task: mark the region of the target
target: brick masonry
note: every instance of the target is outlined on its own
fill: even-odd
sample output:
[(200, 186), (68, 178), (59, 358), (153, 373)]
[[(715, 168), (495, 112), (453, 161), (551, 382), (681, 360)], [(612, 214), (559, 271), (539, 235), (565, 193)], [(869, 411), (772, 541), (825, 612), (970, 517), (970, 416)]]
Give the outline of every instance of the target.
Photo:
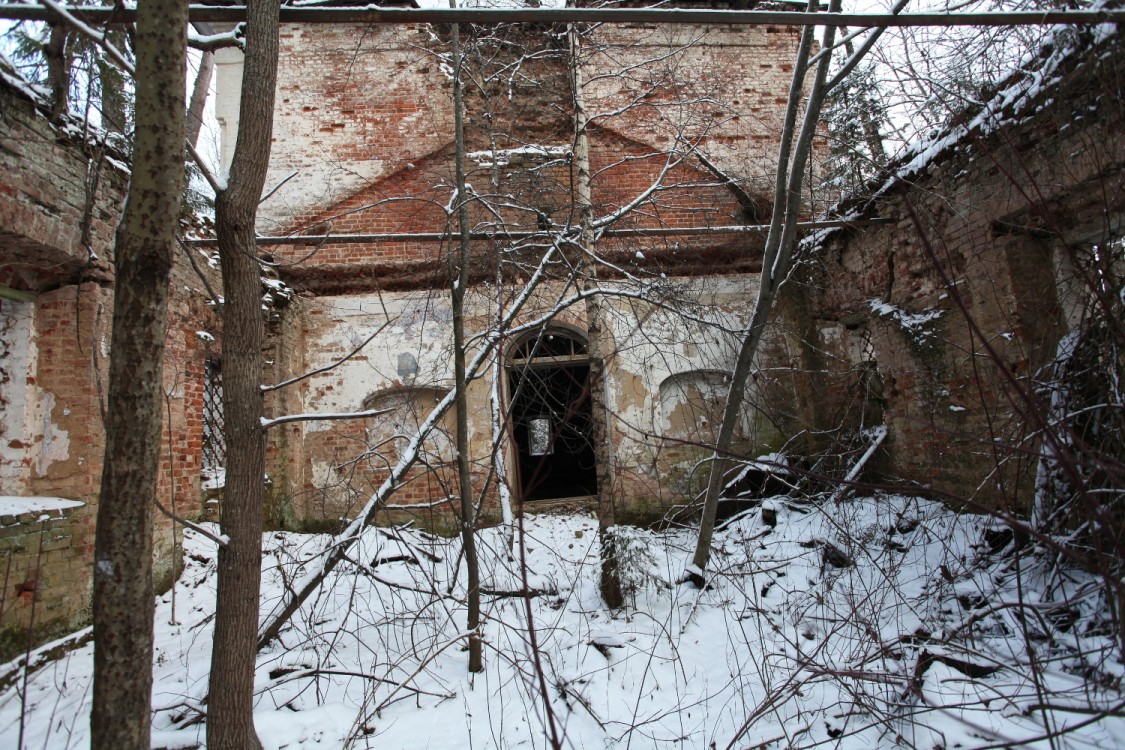
[[(1027, 508), (1034, 486), (1037, 444), (1026, 404), (1004, 375), (999, 362), (1036, 401), (1045, 395), (1033, 385), (1042, 368), (1054, 360), (1060, 337), (1073, 327), (1084, 298), (1074, 296), (1070, 250), (1120, 238), (1125, 214), (1124, 66), (1117, 35), (1064, 61), (1015, 117), (1010, 106), (944, 149), (920, 169), (904, 170), (905, 176), (876, 199), (852, 201), (844, 211), (893, 219), (892, 224), (837, 232), (806, 247), (800, 276), (788, 288), (776, 323), (786, 334), (768, 354), (779, 375), (772, 379), (773, 404), (788, 404), (784, 419), (791, 433), (869, 426), (885, 418), (891, 434), (873, 477), (892, 486), (929, 488), (945, 499), (967, 498), (987, 506)], [(830, 447), (822, 442), (808, 447), (810, 454)]]
[[(1050, 360), (1069, 321), (1055, 273), (1063, 264), (1058, 242), (1088, 241), (1120, 205), (1120, 93), (1105, 63), (1087, 63), (1031, 105), (1036, 117), (967, 138), (865, 208), (865, 215), (893, 216), (893, 225), (834, 233), (819, 244), (786, 291), (754, 376), (754, 405), (746, 420), (747, 448), (758, 451), (782, 445), (811, 458), (833, 453), (841, 470), (866, 447), (859, 430), (886, 422), (892, 434), (871, 475), (993, 504), (1024, 502), (1035, 463), (1013, 453), (997, 474), (990, 429), (1014, 446), (1023, 428), (997, 372), (981, 371), (981, 343), (968, 331), (918, 235), (925, 235), (1006, 365), (1025, 379)], [(751, 222), (764, 211), (796, 35), (792, 29), (696, 29), (626, 25), (600, 28), (582, 61), (592, 125), (593, 197), (599, 216), (627, 203), (655, 179), (676, 141), (691, 140), (757, 201), (741, 203), (697, 162), (686, 160), (667, 173), (664, 191), (618, 225), (661, 228)], [(453, 177), (446, 37), (429, 29), (289, 29), (282, 52), (302, 64), (284, 65), (273, 180), (296, 174), (288, 191), (304, 196), (266, 217), (272, 230), (314, 234), (441, 232), (448, 228)], [(381, 349), (309, 382), (292, 400), (304, 410), (354, 410), (380, 389), (404, 387), (394, 357), (410, 353), (428, 375), (427, 387), (448, 388), (448, 309), (437, 290), (445, 286), (446, 245), (416, 240), (362, 244), (328, 243), (274, 248), (285, 275), (306, 297), (289, 316), (287, 337), (301, 349), (278, 348), (279, 360), (324, 366), (379, 324)], [(697, 489), (694, 436), (659, 435), (674, 421), (661, 411), (661, 390), (679, 376), (696, 399), (694, 419), (710, 412), (715, 373), (730, 367), (730, 340), (666, 323), (653, 335), (654, 311), (623, 303), (612, 334), (618, 346), (609, 370), (616, 481), (631, 508), (665, 509)], [(547, 43), (504, 31), (505, 49), (535, 52), (535, 73), (511, 78), (502, 96), (471, 86), (466, 137), (475, 155), (468, 166), (474, 190), (505, 196), (498, 216), (473, 215), (528, 230), (546, 219), (559, 226), (575, 220), (568, 165), (570, 97), (558, 39)], [(605, 240), (598, 249), (632, 273), (664, 274), (707, 301), (718, 318), (735, 323), (748, 313), (759, 255), (754, 239)], [(379, 470), (346, 459), (370, 446), (369, 431), (354, 425), (291, 429), (285, 437), (286, 496), (344, 516), (378, 484)], [(486, 299), (497, 270), (492, 242), (473, 245), (477, 291)], [(411, 485), (409, 502), (445, 496), (440, 476)], [(364, 79), (393, 69), (392, 96), (372, 96)], [(484, 437), (487, 405), (480, 385), (472, 430)], [(426, 330), (395, 317), (425, 307)], [(1040, 235), (1048, 214), (1064, 225), (1052, 241)], [(352, 182), (321, 179), (328, 169), (350, 173)], [(630, 65), (631, 76), (600, 75)], [(665, 363), (651, 367), (654, 350)]]
[[(755, 223), (763, 219), (797, 33), (783, 28), (663, 28), (632, 24), (594, 32), (582, 60), (589, 114), (595, 212), (602, 217), (630, 204), (655, 182), (662, 187), (615, 224), (618, 229), (669, 229)], [(454, 169), (448, 30), (435, 27), (339, 26), (284, 27), (270, 177), (259, 223), (260, 232), (303, 234), (441, 233), (449, 228)], [(378, 342), (340, 366), (268, 400), (269, 413), (353, 411), (385, 392), (445, 393), (450, 386), (448, 280), (448, 242), (411, 240), (337, 244), (330, 241), (266, 248), (301, 297), (276, 322), (268, 356), (277, 380), (330, 364), (381, 325)], [(468, 52), (467, 116), (468, 179), (476, 193), (492, 197), (494, 212), (473, 209), (472, 224), (534, 230), (547, 221), (562, 227), (577, 222), (572, 181), (572, 99), (563, 28), (464, 30), (483, 53)], [(630, 508), (652, 514), (686, 498), (693, 489), (700, 450), (685, 429), (673, 440), (654, 437), (662, 382), (678, 375), (726, 368), (732, 349), (724, 334), (677, 324), (647, 302), (621, 302), (612, 334), (622, 347), (610, 365), (609, 400), (614, 413), (615, 477)], [(274, 431), (270, 446), (271, 516), (274, 522), (322, 525), (356, 513), (384, 477), (400, 446), (380, 446), (378, 421), (293, 424)], [(760, 263), (760, 237), (725, 236), (607, 239), (598, 248), (621, 269), (607, 274), (640, 276), (677, 290), (717, 320), (734, 325), (749, 311)], [(533, 242), (506, 244), (502, 263), (492, 241), (480, 241), (471, 250), (473, 326), (484, 330), (497, 272), (514, 283), (542, 251)], [(439, 504), (416, 512), (431, 525), (447, 525), (448, 509), (440, 504), (453, 487), (448, 466), (436, 459), (429, 469), (416, 469), (393, 501), (400, 507)], [(474, 461), (481, 479), (489, 473), (489, 375), (470, 388)], [(219, 80), (219, 114), (229, 141), (237, 118), (236, 61)], [(748, 203), (719, 182), (687, 149), (696, 146), (754, 198)], [(562, 286), (553, 286), (530, 305), (522, 321), (546, 310)], [(414, 357), (420, 372), (406, 381), (396, 366), (404, 356)], [(586, 328), (583, 313), (571, 310), (560, 318), (581, 332)], [(630, 76), (604, 75), (627, 66)], [(762, 429), (757, 439), (772, 440), (772, 430)], [(500, 514), (492, 497), (485, 512)]]
[[(0, 495), (61, 497), (85, 503), (57, 514), (18, 514), (0, 519), (0, 565), (6, 586), (0, 594), (0, 658), (6, 658), (33, 643), (75, 628), (88, 621), (95, 520), (105, 442), (101, 416), (111, 342), (113, 237), (128, 179), (108, 153), (46, 119), (39, 105), (21, 91), (0, 84), (0, 285), (31, 295), (30, 301), (0, 301)], [(193, 518), (201, 513), (199, 486), (203, 364), (209, 345), (195, 332), (216, 329), (198, 279), (183, 256), (173, 270), (163, 384), (167, 397), (158, 500), (181, 515)], [(173, 578), (179, 532), (158, 512), (154, 524), (154, 572), (158, 586), (167, 587)]]

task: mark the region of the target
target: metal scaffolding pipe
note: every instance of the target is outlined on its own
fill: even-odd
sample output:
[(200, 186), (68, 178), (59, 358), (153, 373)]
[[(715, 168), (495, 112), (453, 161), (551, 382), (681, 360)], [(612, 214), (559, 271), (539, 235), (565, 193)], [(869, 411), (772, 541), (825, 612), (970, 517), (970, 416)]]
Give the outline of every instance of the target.
[[(412, 233), (286, 235), (257, 237), (257, 245), (298, 245), (305, 246), (323, 244), (371, 244), (389, 242), (432, 242), (460, 239), (459, 232), (420, 232)], [(731, 235), (767, 232), (770, 225), (733, 225), (729, 226), (674, 228), (638, 228), (612, 229), (604, 231), (600, 236), (607, 238), (666, 237), (689, 236)], [(893, 219), (883, 218), (847, 219), (798, 222), (797, 230), (812, 230), (864, 226), (893, 223)], [(493, 230), (470, 232), (470, 239), (481, 240), (547, 238), (553, 236), (550, 232), (539, 230)], [(217, 245), (217, 240), (212, 238), (196, 238), (185, 240), (187, 246), (204, 247)]]
[[(893, 27), (1014, 26), (1095, 24), (1125, 21), (1125, 10), (1065, 11), (1056, 10), (959, 13), (841, 13), (764, 10), (703, 10), (676, 8), (409, 8), (370, 6), (363, 7), (281, 7), (280, 18), (283, 23), (321, 24), (350, 23), (380, 24), (453, 23), (492, 25), (512, 23), (529, 24), (574, 23), (619, 23), (804, 26)], [(137, 10), (128, 8), (65, 6), (66, 11), (88, 23), (99, 25), (133, 23)], [(191, 22), (234, 23), (246, 21), (245, 6), (215, 6), (193, 5), (189, 11)], [(43, 6), (0, 3), (0, 19), (49, 21), (57, 18), (55, 12)]]

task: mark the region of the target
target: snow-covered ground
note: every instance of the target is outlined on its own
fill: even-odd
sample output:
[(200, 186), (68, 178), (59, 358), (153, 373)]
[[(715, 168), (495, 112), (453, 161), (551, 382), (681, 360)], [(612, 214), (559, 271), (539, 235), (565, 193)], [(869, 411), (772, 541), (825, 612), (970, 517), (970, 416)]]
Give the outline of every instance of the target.
[[(1121, 684), (1123, 668), (1097, 583), (1081, 574), (1046, 569), (1034, 557), (993, 554), (982, 540), (982, 518), (955, 515), (936, 503), (899, 496), (806, 504), (774, 497), (716, 533), (712, 587), (702, 591), (677, 583), (693, 545), (693, 532), (623, 530), (621, 540), (632, 606), (613, 616), (597, 597), (596, 522), (582, 516), (528, 516), (510, 551), (502, 528), (480, 532), (485, 588), (485, 671), (471, 676), (465, 669), (463, 587), (449, 584), (463, 572), (456, 542), (409, 530), (370, 528), (320, 593), (258, 660), (256, 725), (266, 748), (546, 748), (554, 731), (566, 748), (936, 747), (1051, 746), (1043, 737), (1073, 727), (1054, 747), (1125, 747)], [(215, 545), (189, 532), (183, 578), (157, 605), (153, 747), (186, 748), (202, 745), (215, 580)], [(31, 674), (24, 697), (19, 679), (0, 696), (0, 748), (46, 748), (87, 748), (92, 646), (87, 645)], [(263, 615), (327, 538), (276, 532), (266, 537)], [(521, 581), (519, 558), (526, 558), (526, 581)]]

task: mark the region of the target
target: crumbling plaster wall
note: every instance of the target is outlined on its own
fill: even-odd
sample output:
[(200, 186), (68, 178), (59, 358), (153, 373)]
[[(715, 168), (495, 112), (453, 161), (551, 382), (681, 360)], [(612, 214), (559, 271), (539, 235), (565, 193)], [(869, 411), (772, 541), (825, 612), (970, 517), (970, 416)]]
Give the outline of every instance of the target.
[(33, 431), (33, 426), (44, 422), (39, 407), (42, 401), (29, 393), (33, 386), (23, 374), (35, 370), (38, 359), (38, 351), (35, 336), (35, 306), (31, 302), (6, 300), (0, 300), (0, 494), (29, 495), (30, 466), (41, 461), (43, 445), (25, 440)]
[[(668, 440), (671, 416), (661, 413), (661, 384), (681, 373), (729, 371), (735, 355), (735, 340), (729, 331), (744, 323), (756, 288), (756, 277), (695, 277), (676, 283), (676, 293), (692, 304), (697, 321), (688, 321), (649, 302), (609, 298), (608, 311), (610, 337), (606, 384), (614, 459), (615, 487), (622, 514), (651, 518), (688, 499), (698, 480), (694, 474), (699, 457), (697, 423)], [(398, 392), (425, 396), (417, 413), (425, 415), (452, 386), (451, 315), (447, 293), (438, 290), (308, 298), (302, 301), (303, 311), (285, 325), (302, 330), (283, 335), (286, 340), (303, 342), (301, 351), (276, 350), (279, 357), (296, 356), (307, 371), (316, 371), (336, 362), (374, 334), (375, 342), (334, 368), (320, 372), (302, 383), (299, 400), (286, 406), (295, 413), (347, 413), (387, 402), (372, 397)], [(290, 484), (289, 499), (296, 521), (353, 517), (381, 482), (403, 443), (379, 445), (374, 436), (385, 437), (378, 419), (294, 424), (285, 441), (291, 453), (277, 457), (270, 475), (281, 475), (284, 462)], [(390, 512), (408, 505), (433, 528), (455, 527), (451, 508), (439, 502), (455, 492), (450, 471), (452, 413), (441, 423), (445, 432), (426, 445), (434, 470), (415, 469), (409, 482), (395, 494)], [(492, 457), (491, 383), (496, 374), (494, 358), (468, 390), (472, 460), (479, 487), (483, 485)], [(494, 330), (496, 290), (478, 286), (468, 297), (467, 326), (472, 336)], [(515, 325), (533, 320), (549, 312), (562, 289), (549, 284), (538, 291)], [(750, 417), (742, 445), (746, 450), (767, 449), (774, 435)], [(558, 310), (551, 323), (585, 331), (584, 307)], [(489, 518), (501, 516), (494, 491), (484, 509)], [(509, 399), (506, 373), (501, 373), (502, 399)], [(509, 447), (504, 450), (508, 467), (515, 465)]]
[[(22, 301), (0, 300), (0, 495), (15, 496), (8, 505), (34, 507), (34, 496), (59, 497), (78, 502), (47, 514), (17, 512), (0, 517), (0, 561), (8, 572), (0, 632), (0, 659), (34, 642), (74, 629), (88, 620), (95, 517), (105, 443), (102, 414), (111, 343), (113, 234), (124, 200), (128, 177), (96, 144), (84, 142), (74, 128), (50, 122), (34, 92), (0, 83), (0, 282)], [(212, 325), (199, 280), (182, 256), (173, 271), (163, 380), (167, 398), (158, 500), (184, 517), (198, 516), (201, 378), (205, 344), (195, 333)], [(174, 576), (179, 532), (170, 520), (157, 513), (154, 523), (154, 573), (159, 586), (167, 586)]]
[(891, 433), (875, 477), (885, 482), (931, 487), (945, 498), (971, 498), (987, 505), (1026, 508), (1034, 485), (1036, 458), (1033, 420), (1003, 374), (1006, 369), (1036, 400), (1045, 397), (1033, 384), (1056, 355), (1059, 340), (1074, 323), (1075, 309), (1083, 303), (1068, 269), (1068, 249), (1121, 236), (1125, 208), (1125, 137), (1120, 43), (1111, 41), (1068, 58), (1027, 101), (1016, 99), (1020, 116), (1005, 108), (917, 162), (921, 167), (900, 166), (900, 177), (877, 198), (848, 208), (858, 216), (891, 217), (893, 224), (835, 232), (806, 245), (798, 277), (786, 289), (777, 324), (789, 336), (790, 348), (769, 351), (768, 362), (797, 372), (789, 383), (801, 406), (793, 421), (827, 435), (885, 421)]

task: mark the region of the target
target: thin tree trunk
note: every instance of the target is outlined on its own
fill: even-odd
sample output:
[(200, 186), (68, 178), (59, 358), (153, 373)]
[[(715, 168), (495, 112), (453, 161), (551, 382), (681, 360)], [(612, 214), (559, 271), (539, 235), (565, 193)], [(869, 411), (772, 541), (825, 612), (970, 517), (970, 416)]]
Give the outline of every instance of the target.
[[(588, 382), (591, 403), (592, 425), (598, 492), (598, 512), (600, 559), (599, 587), (604, 603), (611, 609), (620, 608), (624, 602), (620, 578), (620, 569), (613, 530), (616, 525), (613, 456), (608, 405), (606, 401), (606, 359), (609, 355), (609, 333), (602, 308), (603, 301), (593, 293), (586, 302), (590, 366)], [(589, 252), (594, 246), (592, 187), (588, 123), (582, 87), (583, 81), (580, 63), (580, 39), (576, 24), (568, 27), (569, 62), (575, 122), (574, 147), (575, 190), (580, 226), (579, 244)], [(588, 289), (597, 287), (597, 265), (589, 264), (586, 278), (581, 283)]]
[(225, 490), (221, 508), (221, 531), (230, 541), (219, 550), (214, 641), (209, 691), (207, 742), (209, 750), (239, 750), (261, 748), (253, 723), (253, 689), (260, 590), (263, 510), (264, 440), (261, 385), (263, 328), (260, 272), (255, 243), (256, 211), (264, 186), (270, 152), (278, 58), (278, 20), (280, 0), (249, 0), (247, 12), (247, 43), (237, 138), (228, 187), (216, 197), (216, 229), (224, 287), (222, 375), (227, 465)]
[[(818, 64), (797, 143), (791, 148), (809, 56), (813, 45), (813, 27), (805, 27), (800, 43), (787, 105), (776, 172), (773, 213), (764, 251), (759, 293), (749, 324), (745, 330), (731, 379), (716, 448), (711, 464), (697, 544), (691, 565), (684, 576), (700, 588), (705, 584), (704, 573), (708, 564), (719, 496), (723, 486), (731, 447), (753, 361), (778, 290), (789, 271), (797, 221), (802, 203), (802, 183), (826, 90), (825, 82), (832, 55), (828, 53), (833, 43), (835, 27), (827, 27), (825, 34), (824, 52)], [(839, 0), (832, 0), (830, 11), (839, 7)], [(816, 10), (816, 2), (810, 2), (809, 13)]]
[(196, 76), (189, 104), (187, 118), (187, 142), (193, 147), (197, 147), (199, 135), (202, 127), (204, 110), (214, 69), (214, 53), (210, 51), (204, 51), (201, 55), (199, 69)]
[(116, 236), (114, 313), (106, 417), (106, 446), (96, 525), (93, 606), (95, 646), (91, 746), (99, 750), (147, 750), (151, 745), (151, 698), (154, 602), (152, 575), (152, 510), (157, 488), (162, 420), (163, 353), (169, 280), (174, 256), (176, 222), (183, 182), (184, 92), (187, 4), (184, 0), (148, 0), (139, 7), (137, 29), (137, 95), (140, 115), (128, 199)]
[(465, 560), (467, 583), (467, 628), (469, 632), (469, 672), (483, 671), (482, 646), (479, 632), (481, 600), (478, 559), (475, 544), (476, 517), (469, 456), (467, 387), (464, 321), (464, 299), (469, 276), (468, 269), (470, 250), (469, 204), (465, 169), (464, 112), (462, 73), (463, 60), (459, 24), (453, 24), (452, 31), (454, 120), (455, 132), (456, 209), (460, 235), (456, 263), (451, 263), (450, 276), (452, 281), (451, 300), (453, 323), (453, 352), (455, 376), (456, 454), (460, 500), (462, 546)]
[(44, 49), (47, 68), (47, 85), (51, 92), (51, 118), (57, 118), (66, 113), (68, 109), (71, 66), (67, 48), (67, 41), (70, 31), (66, 24), (59, 23), (50, 26), (48, 41)]

